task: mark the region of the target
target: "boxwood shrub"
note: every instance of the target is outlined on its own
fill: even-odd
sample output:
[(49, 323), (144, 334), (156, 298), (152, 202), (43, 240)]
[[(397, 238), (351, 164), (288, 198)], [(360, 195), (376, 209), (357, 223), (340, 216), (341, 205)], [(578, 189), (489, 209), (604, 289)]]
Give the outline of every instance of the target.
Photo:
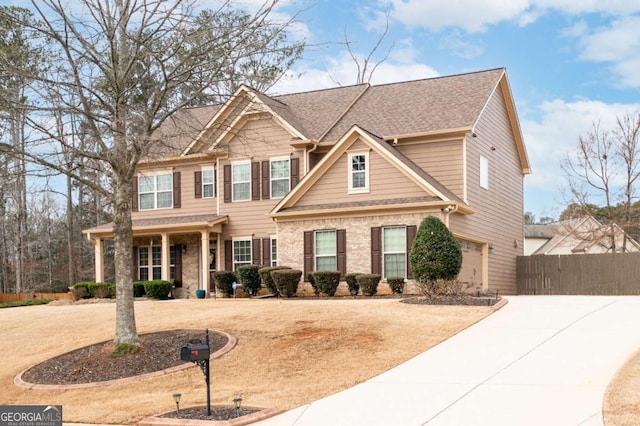
[(158, 280), (144, 282), (144, 286), (145, 292), (147, 297), (155, 299), (167, 299), (172, 289), (173, 285), (170, 281)]
[(214, 271), (213, 276), (217, 290), (221, 292), (223, 296), (230, 297), (233, 293), (233, 282), (237, 282), (236, 274), (232, 271)]
[(111, 298), (116, 294), (111, 294), (110, 287), (111, 283), (103, 282), (97, 282), (99, 283), (92, 282), (88, 282), (87, 287), (89, 297), (96, 298)]
[(237, 274), (240, 281), (245, 292), (250, 295), (256, 295), (261, 287), (261, 277), (258, 271), (264, 266), (258, 265), (243, 265), (238, 268)]
[(404, 289), (405, 281), (406, 280), (402, 277), (390, 277), (386, 279), (389, 286), (393, 294), (402, 294)]
[(309, 282), (313, 289), (315, 295), (318, 296), (320, 293), (313, 274), (315, 274), (313, 272), (309, 272), (307, 275), (307, 281)]
[(133, 289), (134, 297), (143, 297), (146, 295), (145, 286), (146, 281), (137, 281), (133, 282)]
[(311, 274), (314, 280), (319, 292), (326, 295), (330, 297), (334, 296), (336, 292), (339, 285), (340, 279), (340, 271), (317, 271)]
[(303, 271), (291, 269), (279, 269), (277, 270), (272, 270), (270, 273), (280, 295), (288, 298), (296, 294), (301, 276)]
[(93, 282), (78, 282), (71, 287), (71, 290), (74, 300), (78, 300), (83, 299), (90, 298), (89, 292), (88, 288), (89, 284), (93, 284)]
[(345, 280), (347, 284), (349, 292), (352, 296), (356, 296), (359, 292), (360, 288), (357, 282), (356, 277), (362, 273), (350, 273), (345, 275)]
[(357, 283), (362, 291), (363, 295), (372, 296), (376, 294), (378, 285), (381, 279), (381, 274), (361, 274), (356, 277)]
[(260, 274), (261, 282), (262, 286), (266, 287), (271, 293), (277, 296), (280, 295), (271, 275), (271, 271), (277, 270), (292, 269), (287, 266), (275, 266), (273, 267), (263, 267), (258, 270), (259, 276)]

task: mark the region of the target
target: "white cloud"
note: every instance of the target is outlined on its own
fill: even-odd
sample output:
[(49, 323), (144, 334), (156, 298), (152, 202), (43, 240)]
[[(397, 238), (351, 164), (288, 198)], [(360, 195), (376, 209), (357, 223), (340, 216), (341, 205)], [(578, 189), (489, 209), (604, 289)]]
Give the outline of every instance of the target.
[[(323, 69), (317, 68), (295, 68), (276, 85), (269, 92), (276, 94), (301, 92), (326, 88), (356, 84), (357, 69), (355, 64), (346, 52), (335, 58), (327, 58), (326, 62), (327, 66)], [(439, 75), (437, 71), (425, 64), (400, 62), (392, 62), (388, 60), (378, 66), (372, 76), (371, 84), (379, 84), (435, 77)]]
[(483, 32), (490, 26), (506, 21), (515, 22), (522, 26), (530, 24), (549, 11), (555, 11), (566, 14), (575, 15), (594, 13), (616, 16), (623, 16), (640, 11), (640, 3), (636, 0), (611, 0), (606, 2), (599, 0), (465, 0), (454, 1), (415, 0), (387, 0), (384, 5), (391, 8), (393, 18), (411, 28), (422, 27), (435, 31), (439, 31), (449, 27), (460, 28), (470, 33)]

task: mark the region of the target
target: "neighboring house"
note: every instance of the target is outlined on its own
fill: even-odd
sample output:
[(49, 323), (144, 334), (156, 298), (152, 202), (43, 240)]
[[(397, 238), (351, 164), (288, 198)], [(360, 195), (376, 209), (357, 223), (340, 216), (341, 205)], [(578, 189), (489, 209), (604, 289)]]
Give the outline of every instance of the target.
[(591, 254), (619, 252), (635, 252), (640, 251), (640, 245), (616, 224), (604, 225), (590, 215), (582, 217), (543, 225), (525, 225), (525, 255), (546, 255)]
[[(182, 110), (159, 130), (154, 149), (140, 165), (132, 193), (135, 279), (161, 278), (175, 280), (178, 296), (191, 295), (196, 288), (210, 288), (210, 270), (234, 270), (244, 264), (285, 265), (308, 272), (318, 270), (339, 270), (343, 275), (352, 271), (413, 278), (407, 256), (420, 221), (429, 214), (441, 218), (463, 247), (463, 268), (459, 278), (481, 288), (515, 293), (516, 259), (523, 249), (523, 177), (531, 172), (507, 76), (504, 68), (466, 74), (375, 86), (367, 84), (270, 97), (242, 85), (224, 105)], [(103, 241), (112, 237), (111, 223), (84, 231), (96, 246), (96, 280), (102, 280)]]

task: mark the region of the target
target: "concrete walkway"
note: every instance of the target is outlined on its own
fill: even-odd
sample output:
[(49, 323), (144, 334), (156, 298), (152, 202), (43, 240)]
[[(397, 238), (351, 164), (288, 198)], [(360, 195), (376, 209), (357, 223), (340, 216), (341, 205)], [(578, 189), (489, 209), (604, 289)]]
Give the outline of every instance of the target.
[(618, 369), (640, 346), (640, 297), (570, 296), (518, 296), (509, 298), (509, 303), (496, 313), (439, 345), (395, 368), (354, 387), (258, 423), (262, 426), (283, 425), (399, 425), (602, 425), (602, 402), (607, 385)]

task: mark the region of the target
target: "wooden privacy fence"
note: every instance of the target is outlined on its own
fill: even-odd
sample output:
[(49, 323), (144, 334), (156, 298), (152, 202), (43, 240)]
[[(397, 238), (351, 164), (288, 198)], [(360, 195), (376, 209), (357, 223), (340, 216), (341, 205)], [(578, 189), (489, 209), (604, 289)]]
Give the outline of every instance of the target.
[(640, 253), (624, 253), (620, 254), (594, 254), (518, 256), (517, 261), (517, 292), (521, 295), (640, 295)]
[(19, 294), (11, 293), (6, 294), (4, 293), (0, 293), (0, 303), (16, 302), (34, 299), (47, 299), (52, 300), (69, 299), (73, 300), (73, 296), (69, 293), (17, 293)]

